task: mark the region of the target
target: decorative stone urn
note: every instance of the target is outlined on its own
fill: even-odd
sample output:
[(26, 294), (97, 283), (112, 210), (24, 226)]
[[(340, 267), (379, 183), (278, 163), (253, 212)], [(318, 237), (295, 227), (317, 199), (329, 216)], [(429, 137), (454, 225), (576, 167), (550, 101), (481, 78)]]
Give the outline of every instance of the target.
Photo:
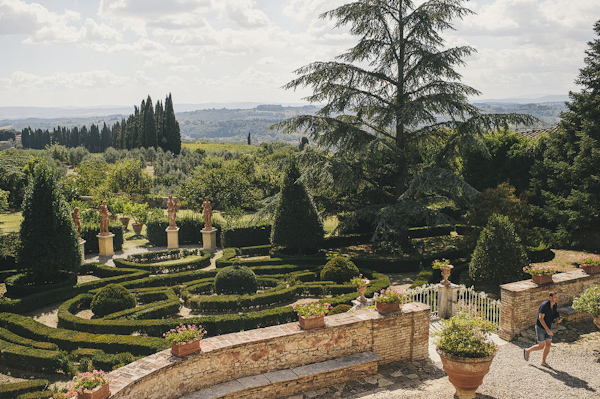
[(532, 275), (532, 281), (537, 284), (540, 285), (548, 284), (553, 282), (552, 275)]
[(197, 339), (190, 342), (185, 343), (181, 343), (171, 342), (171, 353), (175, 356), (180, 357), (188, 355), (197, 352), (201, 350), (200, 345), (200, 339)]
[(77, 399), (105, 399), (109, 397), (110, 395), (109, 384), (105, 384), (105, 385), (100, 386), (100, 388), (96, 390), (89, 393), (78, 393), (77, 395)]
[(454, 266), (452, 265), (447, 265), (449, 266), (444, 266), (440, 267), (441, 274), (443, 278), (443, 280), (441, 282), (442, 285), (449, 285), (452, 283), (447, 279), (450, 277), (451, 271), (452, 270)]
[(400, 304), (399, 302), (389, 303), (384, 303), (376, 302), (376, 310), (381, 314), (385, 314), (395, 312), (400, 310)]
[(135, 235), (140, 235), (143, 227), (143, 224), (139, 223), (132, 223), (132, 227), (134, 231)]
[(325, 327), (325, 325), (324, 316), (318, 316), (310, 317), (306, 318), (300, 315), (299, 316), (299, 324), (301, 329), (306, 330), (323, 327)]
[(585, 265), (587, 266), (582, 266), (582, 268), (587, 274), (591, 275), (595, 274), (600, 273), (600, 266), (598, 265)]
[(366, 292), (367, 288), (368, 287), (363, 287), (361, 288), (357, 288), (358, 294), (359, 292), (359, 297), (356, 299), (360, 302), (364, 302), (363, 303), (368, 301), (366, 297), (364, 296)]
[(471, 399), (476, 397), (476, 390), (482, 384), (484, 376), (489, 372), (489, 369), (495, 355), (482, 358), (463, 358), (446, 353), (438, 348), (437, 351), (440, 356), (442, 362), (443, 368), (446, 372), (450, 381), (454, 386), (456, 390), (456, 396), (460, 399)]

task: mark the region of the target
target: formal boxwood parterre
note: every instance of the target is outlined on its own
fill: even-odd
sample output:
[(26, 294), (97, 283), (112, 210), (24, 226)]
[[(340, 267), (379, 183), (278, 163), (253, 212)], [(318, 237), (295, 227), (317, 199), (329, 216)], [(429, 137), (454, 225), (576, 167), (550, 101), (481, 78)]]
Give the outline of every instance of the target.
[(117, 258), (113, 259), (115, 266), (121, 268), (136, 268), (146, 270), (153, 274), (166, 273), (175, 273), (183, 271), (200, 269), (210, 265), (211, 253), (202, 252), (201, 254), (195, 255), (189, 255), (185, 257), (171, 260), (166, 260), (148, 263), (140, 261), (141, 260), (134, 261)]
[(23, 381), (19, 382), (7, 383), (0, 384), (0, 399), (11, 399), (25, 393), (34, 391), (38, 391), (42, 390), (48, 386), (49, 381), (45, 379), (35, 379), (31, 380)]

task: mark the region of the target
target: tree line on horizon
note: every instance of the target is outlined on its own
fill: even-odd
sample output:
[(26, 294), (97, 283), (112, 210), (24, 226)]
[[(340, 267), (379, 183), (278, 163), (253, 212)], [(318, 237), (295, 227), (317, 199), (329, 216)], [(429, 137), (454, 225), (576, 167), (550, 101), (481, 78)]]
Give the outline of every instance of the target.
[(84, 147), (92, 153), (100, 153), (111, 147), (118, 149), (151, 148), (159, 148), (179, 155), (181, 148), (181, 136), (179, 124), (176, 118), (171, 93), (165, 99), (164, 106), (160, 99), (154, 107), (149, 94), (146, 100), (142, 100), (140, 107), (134, 105), (134, 113), (111, 126), (104, 123), (102, 127), (92, 124), (89, 129), (85, 126), (68, 128), (59, 126), (51, 131), (38, 129), (34, 130), (29, 127), (22, 130), (21, 139), (23, 148), (42, 149), (55, 144), (64, 146), (68, 148)]

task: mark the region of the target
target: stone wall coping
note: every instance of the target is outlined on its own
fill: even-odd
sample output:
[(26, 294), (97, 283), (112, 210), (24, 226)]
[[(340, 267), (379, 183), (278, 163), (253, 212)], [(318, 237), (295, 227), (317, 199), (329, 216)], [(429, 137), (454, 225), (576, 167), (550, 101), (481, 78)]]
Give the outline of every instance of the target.
[[(511, 283), (500, 285), (501, 290), (504, 290), (510, 292), (521, 292), (537, 288), (548, 288), (553, 286), (551, 284), (543, 285), (539, 285), (535, 283), (530, 279)], [(584, 280), (589, 279), (592, 277), (586, 273), (582, 270), (578, 269), (573, 271), (566, 272), (553, 275), (553, 282), (555, 283), (573, 282), (577, 280)]]
[(172, 355), (169, 348), (126, 365), (114, 371), (109, 374), (112, 379), (111, 386), (111, 391), (115, 394), (131, 384), (136, 384), (143, 379), (152, 378), (150, 374), (155, 374), (166, 368), (170, 368), (195, 356), (210, 352), (230, 349), (251, 344), (257, 344), (277, 338), (291, 338), (303, 334), (308, 335), (321, 332), (328, 327), (347, 327), (370, 320), (383, 320), (399, 313), (407, 314), (429, 311), (429, 305), (413, 302), (401, 306), (401, 311), (386, 315), (382, 315), (373, 309), (366, 309), (329, 316), (325, 316), (326, 327), (312, 330), (302, 330), (296, 322), (210, 337), (202, 340), (200, 344), (202, 352), (195, 353), (182, 358)]

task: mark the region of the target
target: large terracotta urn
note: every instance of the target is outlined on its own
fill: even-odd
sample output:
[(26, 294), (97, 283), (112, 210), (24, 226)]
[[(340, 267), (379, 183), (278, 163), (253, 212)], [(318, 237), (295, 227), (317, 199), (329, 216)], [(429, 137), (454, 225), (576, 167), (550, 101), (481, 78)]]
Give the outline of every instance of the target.
[(456, 390), (456, 396), (460, 399), (471, 399), (476, 397), (476, 390), (482, 384), (484, 376), (489, 372), (490, 366), (495, 355), (482, 358), (463, 358), (446, 353), (438, 348), (437, 351), (442, 361), (443, 367)]
[(125, 228), (126, 229), (128, 229), (128, 227), (130, 219), (129, 217), (121, 217), (120, 220)]
[(139, 223), (132, 223), (132, 227), (135, 235), (140, 235), (143, 227), (143, 224)]

